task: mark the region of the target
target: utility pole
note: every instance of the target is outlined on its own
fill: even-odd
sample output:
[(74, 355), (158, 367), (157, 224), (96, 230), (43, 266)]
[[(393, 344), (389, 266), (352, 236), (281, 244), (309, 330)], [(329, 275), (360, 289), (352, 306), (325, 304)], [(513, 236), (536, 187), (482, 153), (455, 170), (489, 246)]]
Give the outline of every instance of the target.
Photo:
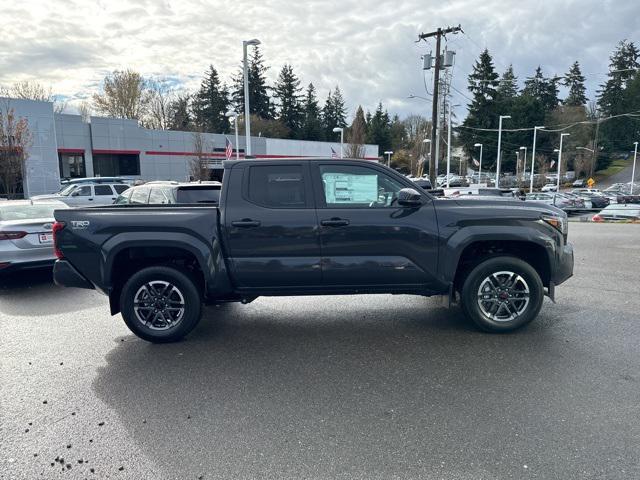
[[(439, 90), (439, 76), (441, 68), (441, 60), (440, 53), (442, 36), (451, 33), (457, 33), (463, 30), (460, 25), (456, 27), (440, 28), (433, 32), (419, 34), (419, 40), (423, 40), (432, 37), (436, 37), (436, 47), (434, 73), (434, 85), (432, 117), (432, 129), (431, 148), (434, 149), (437, 145), (438, 106), (439, 102), (438, 96)], [(435, 164), (436, 160), (435, 155), (431, 155), (429, 172), (432, 185), (436, 185), (436, 173)]]

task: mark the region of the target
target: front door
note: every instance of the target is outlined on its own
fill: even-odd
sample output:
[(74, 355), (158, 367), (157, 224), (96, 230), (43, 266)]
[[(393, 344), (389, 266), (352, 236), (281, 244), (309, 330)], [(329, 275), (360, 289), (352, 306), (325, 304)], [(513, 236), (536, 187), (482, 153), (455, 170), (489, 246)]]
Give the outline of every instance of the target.
[(325, 286), (367, 286), (389, 290), (418, 287), (427, 290), (436, 284), (438, 236), (437, 224), (432, 199), (424, 194), (424, 204), (419, 207), (405, 207), (397, 205), (397, 194), (403, 188), (420, 189), (384, 168), (376, 165), (364, 165), (360, 162), (349, 164), (327, 163), (312, 163), (314, 186), (318, 185), (316, 199), (321, 241), (323, 282)]
[(269, 166), (248, 161), (235, 165), (229, 173), (229, 181), (225, 206), (223, 210), (227, 249), (229, 254), (233, 278), (240, 289), (260, 288), (261, 290), (273, 288), (279, 291), (321, 286), (320, 249), (318, 227), (307, 162), (286, 161), (280, 164), (269, 162)]

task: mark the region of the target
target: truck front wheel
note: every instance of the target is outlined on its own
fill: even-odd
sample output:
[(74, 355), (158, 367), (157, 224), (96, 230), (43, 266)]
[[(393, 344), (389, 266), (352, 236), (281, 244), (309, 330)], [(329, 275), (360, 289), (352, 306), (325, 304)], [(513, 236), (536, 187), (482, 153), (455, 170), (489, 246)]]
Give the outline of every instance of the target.
[(120, 300), (122, 316), (127, 326), (134, 334), (143, 339), (155, 343), (166, 343), (180, 340), (190, 332), (199, 322), (201, 315), (201, 298), (195, 282), (188, 274), (174, 268), (163, 266), (155, 266), (143, 269), (132, 275), (122, 288)]
[(480, 329), (490, 332), (506, 332), (519, 328), (535, 319), (541, 308), (544, 296), (544, 288), (540, 277), (536, 270), (529, 264), (514, 257), (502, 256), (488, 259), (480, 263), (472, 269), (464, 281), (461, 292), (461, 301), (464, 312)]

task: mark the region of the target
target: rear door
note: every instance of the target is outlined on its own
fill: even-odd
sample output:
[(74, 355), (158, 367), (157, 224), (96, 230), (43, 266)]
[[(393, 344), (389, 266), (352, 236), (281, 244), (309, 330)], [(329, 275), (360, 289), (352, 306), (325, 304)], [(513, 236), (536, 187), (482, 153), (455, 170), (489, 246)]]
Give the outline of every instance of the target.
[(111, 185), (100, 184), (102, 185), (94, 185), (94, 203), (101, 205), (109, 205), (113, 204), (117, 197), (116, 192), (113, 190)]
[(230, 172), (229, 183), (222, 212), (226, 244), (234, 280), (240, 289), (290, 289), (321, 286), (320, 247), (317, 222), (309, 173), (308, 162), (289, 161), (265, 165), (248, 161), (234, 166)]
[(70, 195), (63, 199), (64, 202), (71, 206), (89, 206), (94, 204), (94, 194), (93, 189), (91, 185), (79, 185)]
[(438, 231), (433, 200), (424, 193), (424, 204), (419, 207), (402, 207), (397, 204), (397, 193), (404, 188), (416, 188), (382, 167), (365, 165), (361, 162), (349, 164), (328, 162), (324, 163), (311, 162), (316, 194), (317, 213), (320, 226), (323, 283), (327, 286), (373, 287), (388, 290), (419, 287), (428, 290), (436, 284), (438, 241)]

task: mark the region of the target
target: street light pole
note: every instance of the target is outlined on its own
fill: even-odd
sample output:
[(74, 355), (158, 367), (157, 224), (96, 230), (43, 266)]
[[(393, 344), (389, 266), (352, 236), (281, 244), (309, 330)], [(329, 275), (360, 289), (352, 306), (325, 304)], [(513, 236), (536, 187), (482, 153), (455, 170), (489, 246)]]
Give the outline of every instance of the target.
[(527, 148), (526, 146), (522, 146), (521, 145), (520, 150), (524, 150), (523, 170), (522, 177), (523, 181), (525, 181), (526, 172), (527, 152)]
[(478, 184), (482, 183), (481, 182), (481, 168), (482, 164), (483, 148), (483, 144), (481, 143), (478, 143), (474, 144), (474, 147), (480, 147), (479, 165), (478, 170)]
[(633, 195), (634, 184), (635, 178), (635, 173), (636, 163), (638, 148), (638, 143), (640, 143), (636, 141), (635, 143), (634, 141), (634, 158), (632, 170), (631, 185), (630, 190), (630, 194)]
[(335, 133), (340, 133), (340, 158), (344, 158), (344, 150), (343, 146), (344, 140), (344, 129), (341, 127), (336, 127), (331, 130)]
[(245, 153), (245, 158), (251, 158), (252, 154), (251, 152), (250, 113), (249, 87), (248, 70), (247, 47), (250, 45), (259, 45), (261, 42), (257, 39), (252, 39), (250, 40), (243, 41), (243, 71), (244, 93), (244, 104), (245, 126), (245, 140), (246, 144)]
[(496, 185), (495, 183), (496, 188), (499, 188), (500, 164), (501, 150), (501, 145), (502, 125), (503, 119), (510, 119), (512, 116), (505, 115), (501, 115), (499, 118), (498, 144), (497, 148), (496, 171)]
[(560, 193), (560, 185), (561, 165), (562, 151), (563, 141), (564, 137), (571, 135), (568, 133), (562, 133), (560, 137), (560, 141), (558, 157), (557, 181), (557, 183), (556, 192)]
[(238, 116), (236, 112), (234, 111), (229, 111), (225, 114), (227, 118), (232, 118), (234, 123), (235, 129), (235, 144), (236, 156), (236, 160), (239, 160), (239, 147), (238, 126)]
[(536, 142), (537, 130), (541, 130), (545, 128), (544, 126), (535, 126), (534, 128), (533, 143), (532, 156), (531, 160), (530, 183), (530, 193), (534, 192), (533, 191), (534, 175), (535, 157), (536, 147)]
[[(432, 144), (431, 139), (427, 138), (425, 138), (422, 143), (429, 144), (429, 150), (427, 154), (427, 163), (429, 164), (429, 168), (431, 168), (430, 162), (431, 156), (431, 152)], [(422, 173), (423, 174), (424, 174), (423, 170)], [(430, 172), (429, 170), (429, 174), (430, 176)]]

